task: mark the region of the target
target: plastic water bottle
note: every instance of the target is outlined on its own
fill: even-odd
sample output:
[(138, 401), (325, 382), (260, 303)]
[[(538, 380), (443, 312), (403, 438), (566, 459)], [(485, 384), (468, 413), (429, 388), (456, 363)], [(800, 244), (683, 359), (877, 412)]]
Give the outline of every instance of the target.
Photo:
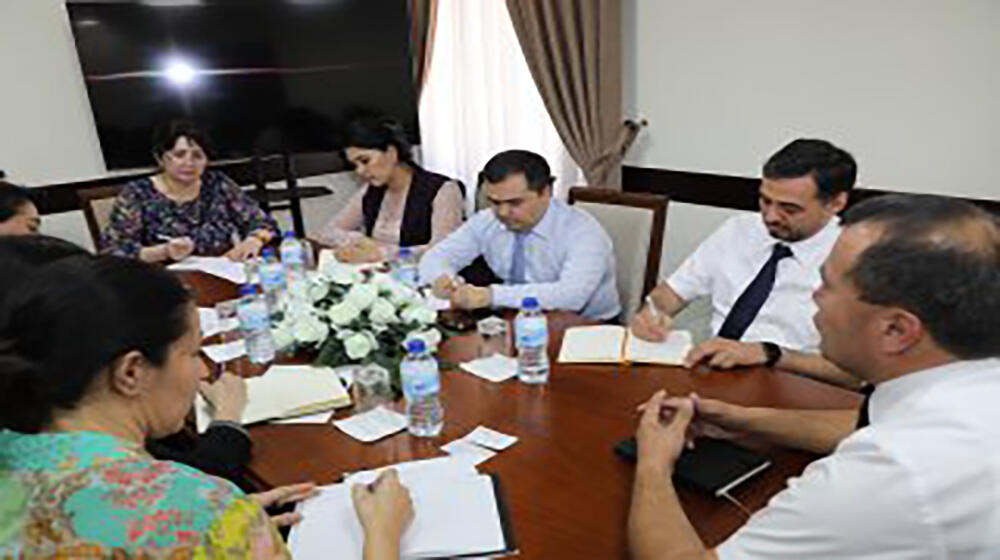
[(252, 363), (259, 364), (269, 363), (275, 359), (275, 347), (270, 328), (269, 315), (264, 299), (256, 291), (255, 286), (248, 284), (241, 286), (239, 291), (240, 297), (237, 307), (237, 315), (246, 346), (247, 357)]
[(418, 265), (415, 253), (410, 247), (400, 247), (397, 260), (395, 264), (394, 275), (397, 281), (405, 285), (415, 289), (418, 287)]
[(293, 316), (297, 316), (305, 312), (305, 308), (308, 304), (308, 283), (306, 275), (306, 253), (304, 245), (295, 237), (295, 233), (291, 231), (286, 231), (280, 247), (281, 262), (284, 268), (288, 301), (288, 309)]
[(550, 366), (547, 350), (548, 344), (548, 333), (546, 317), (540, 308), (538, 300), (532, 296), (523, 299), (521, 308), (515, 320), (515, 328), (516, 344), (518, 351), (518, 379), (526, 383), (539, 384), (548, 382)]
[(407, 353), (400, 366), (400, 373), (406, 404), (406, 412), (408, 423), (408, 431), (415, 436), (424, 437), (438, 436), (443, 426), (444, 411), (439, 399), (440, 387), (440, 374), (437, 360), (429, 353), (423, 340), (410, 340), (406, 346)]
[(283, 303), (286, 286), (286, 277), (284, 267), (277, 257), (273, 248), (269, 247), (262, 251), (262, 261), (259, 266), (259, 272), (260, 282), (272, 326), (283, 319)]

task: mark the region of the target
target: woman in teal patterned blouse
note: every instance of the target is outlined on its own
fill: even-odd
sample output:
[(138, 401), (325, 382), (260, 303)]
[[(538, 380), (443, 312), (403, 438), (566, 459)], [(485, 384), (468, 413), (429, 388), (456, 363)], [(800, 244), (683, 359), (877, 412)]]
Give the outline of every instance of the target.
[[(269, 519), (263, 508), (272, 504), (292, 502), (316, 493), (311, 483), (281, 487), (261, 494), (245, 495), (231, 483), (180, 464), (152, 459), (143, 449), (144, 439), (165, 436), (180, 429), (206, 370), (200, 357), (199, 318), (189, 293), (169, 271), (130, 259), (70, 257), (28, 272), (13, 268), (0, 250), (0, 268), (21, 278), (15, 288), (0, 294), (0, 558), (288, 558), (288, 552), (274, 526), (295, 522), (297, 513)], [(373, 491), (355, 492), (355, 506), (365, 531), (366, 558), (394, 558), (412, 511), (407, 492), (393, 475), (385, 475)]]
[(149, 262), (180, 260), (192, 254), (211, 256), (224, 255), (234, 260), (244, 260), (257, 255), (263, 246), (280, 234), (275, 221), (269, 216), (230, 179), (220, 172), (207, 170), (207, 139), (201, 131), (189, 123), (175, 122), (155, 133), (153, 153), (162, 171), (154, 176), (127, 183), (116, 200), (108, 227), (101, 234), (101, 252), (136, 258)]

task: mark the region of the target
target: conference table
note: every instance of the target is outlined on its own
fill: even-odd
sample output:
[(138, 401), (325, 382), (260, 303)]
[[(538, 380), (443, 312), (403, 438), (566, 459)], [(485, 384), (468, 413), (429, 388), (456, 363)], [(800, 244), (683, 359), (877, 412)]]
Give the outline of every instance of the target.
[[(636, 365), (567, 365), (554, 362), (566, 328), (594, 323), (571, 313), (549, 313), (551, 372), (547, 385), (528, 385), (514, 379), (496, 384), (456, 369), (442, 370), (442, 399), (445, 410), (445, 426), (439, 438), (414, 438), (404, 431), (369, 445), (355, 440), (328, 424), (266, 424), (249, 427), (254, 453), (248, 468), (250, 479), (262, 488), (310, 480), (322, 485), (338, 482), (345, 473), (411, 460), (446, 456), (438, 447), (482, 425), (519, 437), (519, 442), (478, 466), (481, 472), (496, 473), (501, 481), (522, 558), (627, 558), (626, 527), (634, 467), (614, 454), (613, 446), (634, 433), (637, 421), (636, 407), (658, 389), (685, 395), (693, 391), (706, 398), (715, 398), (745, 405), (817, 409), (858, 407), (861, 398), (853, 392), (784, 372), (755, 367), (731, 372), (687, 370), (675, 367)], [(770, 468), (732, 490), (733, 497), (754, 512), (818, 457), (804, 452), (774, 447), (759, 441), (741, 441), (763, 453), (773, 462)], [(684, 510), (704, 542), (711, 547), (720, 543), (746, 521), (746, 514), (730, 502), (680, 487), (678, 491)], [(197, 272), (182, 273), (185, 282), (196, 292), (198, 304), (205, 307), (236, 296), (236, 287), (224, 280)], [(444, 344), (438, 356), (443, 363), (455, 364), (477, 357), (478, 334), (454, 336)], [(351, 415), (349, 408), (336, 411), (334, 419)]]

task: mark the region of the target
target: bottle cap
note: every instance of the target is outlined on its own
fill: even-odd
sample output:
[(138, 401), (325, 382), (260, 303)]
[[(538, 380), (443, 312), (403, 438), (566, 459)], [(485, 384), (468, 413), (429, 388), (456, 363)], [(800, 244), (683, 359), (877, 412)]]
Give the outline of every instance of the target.
[(291, 230), (288, 230), (283, 233), (282, 237), (285, 239), (295, 239), (296, 237), (295, 232)]
[(522, 301), (522, 308), (530, 310), (539, 309), (539, 303), (536, 297), (525, 297)]
[(276, 253), (273, 247), (265, 247), (262, 251), (262, 256), (267, 257), (275, 257)]
[(425, 342), (421, 339), (415, 339), (407, 341), (406, 345), (406, 349), (408, 353), (421, 353), (426, 351), (426, 346)]
[(401, 247), (399, 250), (399, 257), (402, 258), (406, 258), (411, 256), (412, 254), (412, 249), (409, 247)]
[(251, 295), (256, 294), (256, 286), (253, 284), (244, 284), (239, 287), (238, 292), (240, 296)]

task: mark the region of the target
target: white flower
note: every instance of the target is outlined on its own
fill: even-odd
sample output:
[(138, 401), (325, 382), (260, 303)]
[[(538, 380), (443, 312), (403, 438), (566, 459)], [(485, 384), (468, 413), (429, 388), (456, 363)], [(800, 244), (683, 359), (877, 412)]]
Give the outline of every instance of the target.
[(344, 298), (344, 303), (349, 303), (359, 310), (365, 310), (375, 302), (378, 297), (378, 288), (369, 284), (354, 284)]
[(309, 299), (312, 303), (316, 303), (328, 295), (330, 287), (325, 278), (314, 278), (310, 280), (308, 292)]
[(428, 325), (434, 324), (437, 320), (437, 312), (422, 305), (412, 305), (404, 309), (400, 315), (404, 322), (417, 322), (421, 324)]
[(327, 317), (334, 325), (341, 326), (347, 325), (359, 317), (361, 310), (346, 300), (330, 307), (327, 313)]
[(395, 306), (389, 301), (383, 298), (378, 298), (372, 305), (369, 311), (369, 317), (371, 321), (377, 324), (386, 324), (398, 322), (395, 310)]
[(442, 334), (436, 329), (431, 328), (421, 331), (410, 332), (403, 344), (405, 346), (409, 341), (418, 339), (423, 341), (425, 345), (428, 349), (433, 351), (437, 349), (442, 340)]
[(296, 322), (293, 328), (293, 333), (296, 340), (303, 343), (316, 343), (320, 342), (326, 338), (329, 332), (329, 327), (317, 317), (310, 315), (305, 315)]
[(365, 333), (355, 333), (349, 337), (343, 342), (345, 350), (349, 358), (353, 360), (359, 360), (368, 356), (375, 347), (375, 344), (371, 337)]
[(354, 267), (337, 262), (334, 260), (329, 260), (325, 265), (321, 271), (331, 282), (343, 285), (352, 285), (362, 281), (363, 277), (359, 271)]
[(272, 335), (276, 349), (282, 349), (287, 348), (295, 343), (295, 337), (290, 326), (284, 322), (275, 327), (272, 331)]

